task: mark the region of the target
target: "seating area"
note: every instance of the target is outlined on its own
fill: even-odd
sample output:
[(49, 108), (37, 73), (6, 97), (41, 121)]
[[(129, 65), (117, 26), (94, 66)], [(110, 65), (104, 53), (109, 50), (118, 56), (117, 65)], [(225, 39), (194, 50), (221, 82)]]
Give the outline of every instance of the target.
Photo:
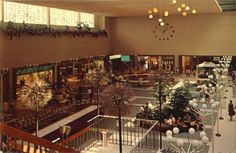
[[(38, 114), (39, 124), (39, 129), (40, 129), (50, 124), (59, 120), (84, 108), (88, 106), (89, 105), (82, 105), (70, 104), (68, 105), (53, 105), (45, 107), (43, 110), (39, 110)], [(32, 133), (35, 132), (36, 128), (36, 115), (35, 111), (31, 110), (27, 115), (23, 115), (19, 117), (15, 116), (10, 119), (7, 121), (5, 122), (9, 125), (18, 129)]]

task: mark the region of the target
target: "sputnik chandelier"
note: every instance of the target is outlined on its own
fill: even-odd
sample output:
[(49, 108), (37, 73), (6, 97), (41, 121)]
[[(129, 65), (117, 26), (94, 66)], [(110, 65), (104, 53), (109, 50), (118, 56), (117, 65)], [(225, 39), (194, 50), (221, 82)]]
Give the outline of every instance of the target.
[[(165, 25), (165, 21), (164, 21), (166, 17), (168, 17), (170, 15), (170, 11), (167, 10), (166, 7), (167, 9), (167, 4), (169, 3), (169, 5), (175, 5), (177, 6), (176, 11), (180, 14), (185, 17), (186, 16), (189, 14), (197, 14), (197, 10), (193, 7), (191, 7), (186, 3), (180, 2), (180, 0), (164, 0), (169, 2), (167, 2), (163, 2), (165, 3), (165, 7), (163, 8), (165, 8), (162, 12), (160, 7), (160, 10), (158, 7), (154, 7), (154, 8), (148, 10), (148, 17), (151, 19), (156, 18), (157, 16), (158, 20), (160, 26), (164, 26)], [(194, 6), (194, 1), (193, 4)]]

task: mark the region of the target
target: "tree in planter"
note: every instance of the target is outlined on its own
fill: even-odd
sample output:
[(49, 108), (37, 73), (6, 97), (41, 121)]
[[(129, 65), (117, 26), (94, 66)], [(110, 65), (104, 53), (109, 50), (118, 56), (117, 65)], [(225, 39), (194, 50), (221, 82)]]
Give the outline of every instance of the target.
[(99, 101), (100, 87), (104, 86), (108, 84), (108, 80), (107, 82), (108, 78), (107, 75), (105, 71), (101, 71), (97, 70), (96, 73), (95, 73), (90, 76), (89, 83), (91, 87), (96, 87), (96, 92), (97, 98), (96, 96), (97, 101), (97, 105), (98, 115), (100, 115), (100, 110), (99, 105), (100, 105)]
[(35, 110), (36, 114), (36, 137), (38, 134), (38, 113), (39, 109), (45, 107), (48, 103), (50, 99), (51, 101), (52, 96), (52, 92), (50, 86), (45, 81), (41, 80), (37, 80), (33, 82), (32, 82), (29, 84), (24, 85), (21, 89), (19, 93), (19, 101), (23, 103), (27, 108)]
[(127, 88), (127, 86), (128, 85), (117, 82), (116, 84), (112, 84), (106, 87), (102, 93), (101, 96), (101, 103), (100, 103), (104, 110), (104, 112), (105, 114), (118, 116), (119, 126), (119, 147), (120, 153), (122, 153), (122, 142), (121, 123), (121, 116), (127, 115), (130, 111), (131, 107), (129, 98), (134, 95), (133, 91), (129, 88)]
[[(164, 116), (165, 113), (167, 113), (166, 110), (162, 111), (163, 107), (163, 103), (165, 105), (164, 101), (166, 101), (168, 95), (169, 95), (171, 87), (173, 86), (174, 82), (175, 81), (173, 76), (173, 72), (167, 71), (161, 69), (155, 72), (154, 72), (153, 76), (153, 80), (155, 84), (154, 89), (154, 96), (156, 99), (157, 103), (157, 107), (155, 111), (150, 115), (150, 119), (154, 119), (159, 120), (160, 142), (160, 150), (162, 150), (162, 123)], [(164, 107), (165, 109), (166, 109), (166, 107)]]

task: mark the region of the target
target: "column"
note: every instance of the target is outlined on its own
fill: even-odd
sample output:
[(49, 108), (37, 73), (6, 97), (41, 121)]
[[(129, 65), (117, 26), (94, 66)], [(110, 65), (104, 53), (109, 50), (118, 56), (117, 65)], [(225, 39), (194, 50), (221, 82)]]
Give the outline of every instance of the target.
[(176, 69), (179, 68), (180, 70), (179, 65), (179, 55), (174, 55), (174, 70), (176, 73)]

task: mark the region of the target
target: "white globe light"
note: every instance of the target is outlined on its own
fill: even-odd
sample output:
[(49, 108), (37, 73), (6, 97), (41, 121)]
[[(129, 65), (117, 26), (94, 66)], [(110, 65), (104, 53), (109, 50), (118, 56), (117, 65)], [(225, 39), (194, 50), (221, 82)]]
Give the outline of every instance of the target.
[(207, 105), (206, 104), (202, 104), (202, 108), (205, 109), (207, 108)]
[(182, 139), (178, 139), (177, 141), (177, 145), (180, 147), (181, 147), (185, 144), (184, 143)]
[(211, 91), (215, 91), (215, 87), (210, 88), (213, 90)]
[(216, 104), (214, 103), (212, 103), (211, 106), (213, 109), (216, 108)]
[(201, 103), (205, 103), (206, 101), (206, 99), (205, 98), (201, 98), (200, 101)]
[(175, 127), (174, 129), (173, 127), (173, 132), (174, 134), (178, 134), (179, 132), (179, 128)]
[(193, 103), (192, 107), (193, 106), (195, 108), (197, 108), (198, 104), (197, 103)]
[(175, 94), (175, 90), (172, 90), (172, 94)]
[(193, 101), (195, 103), (197, 103), (197, 99), (194, 98)]
[(167, 136), (167, 141), (169, 142), (173, 140), (173, 137), (170, 135)]
[(210, 102), (211, 104), (214, 103), (214, 99), (211, 99)]
[(220, 102), (215, 102), (216, 106), (216, 107), (220, 106)]
[(195, 129), (193, 128), (189, 128), (189, 134), (194, 134), (195, 133)]
[(203, 138), (202, 136), (202, 140), (203, 144), (207, 144), (209, 141), (208, 137), (204, 136)]
[(189, 106), (190, 104), (192, 106), (194, 102), (192, 101), (194, 100), (190, 100), (189, 102)]
[(223, 89), (223, 85), (220, 85), (219, 88), (219, 90), (222, 90)]
[(204, 91), (207, 91), (208, 87), (204, 87)]
[(220, 85), (218, 84), (216, 84), (216, 88), (218, 89)]
[(223, 61), (219, 61), (219, 62), (221, 65)]
[(209, 87), (212, 87), (212, 84), (208, 84)]
[(167, 136), (172, 136), (172, 131), (171, 130), (167, 130), (166, 133)]
[(199, 143), (198, 140), (193, 140), (192, 143), (193, 146), (196, 147), (200, 144)]
[(205, 131), (201, 131), (200, 134), (200, 136), (202, 139), (205, 135), (206, 137), (206, 132)]

